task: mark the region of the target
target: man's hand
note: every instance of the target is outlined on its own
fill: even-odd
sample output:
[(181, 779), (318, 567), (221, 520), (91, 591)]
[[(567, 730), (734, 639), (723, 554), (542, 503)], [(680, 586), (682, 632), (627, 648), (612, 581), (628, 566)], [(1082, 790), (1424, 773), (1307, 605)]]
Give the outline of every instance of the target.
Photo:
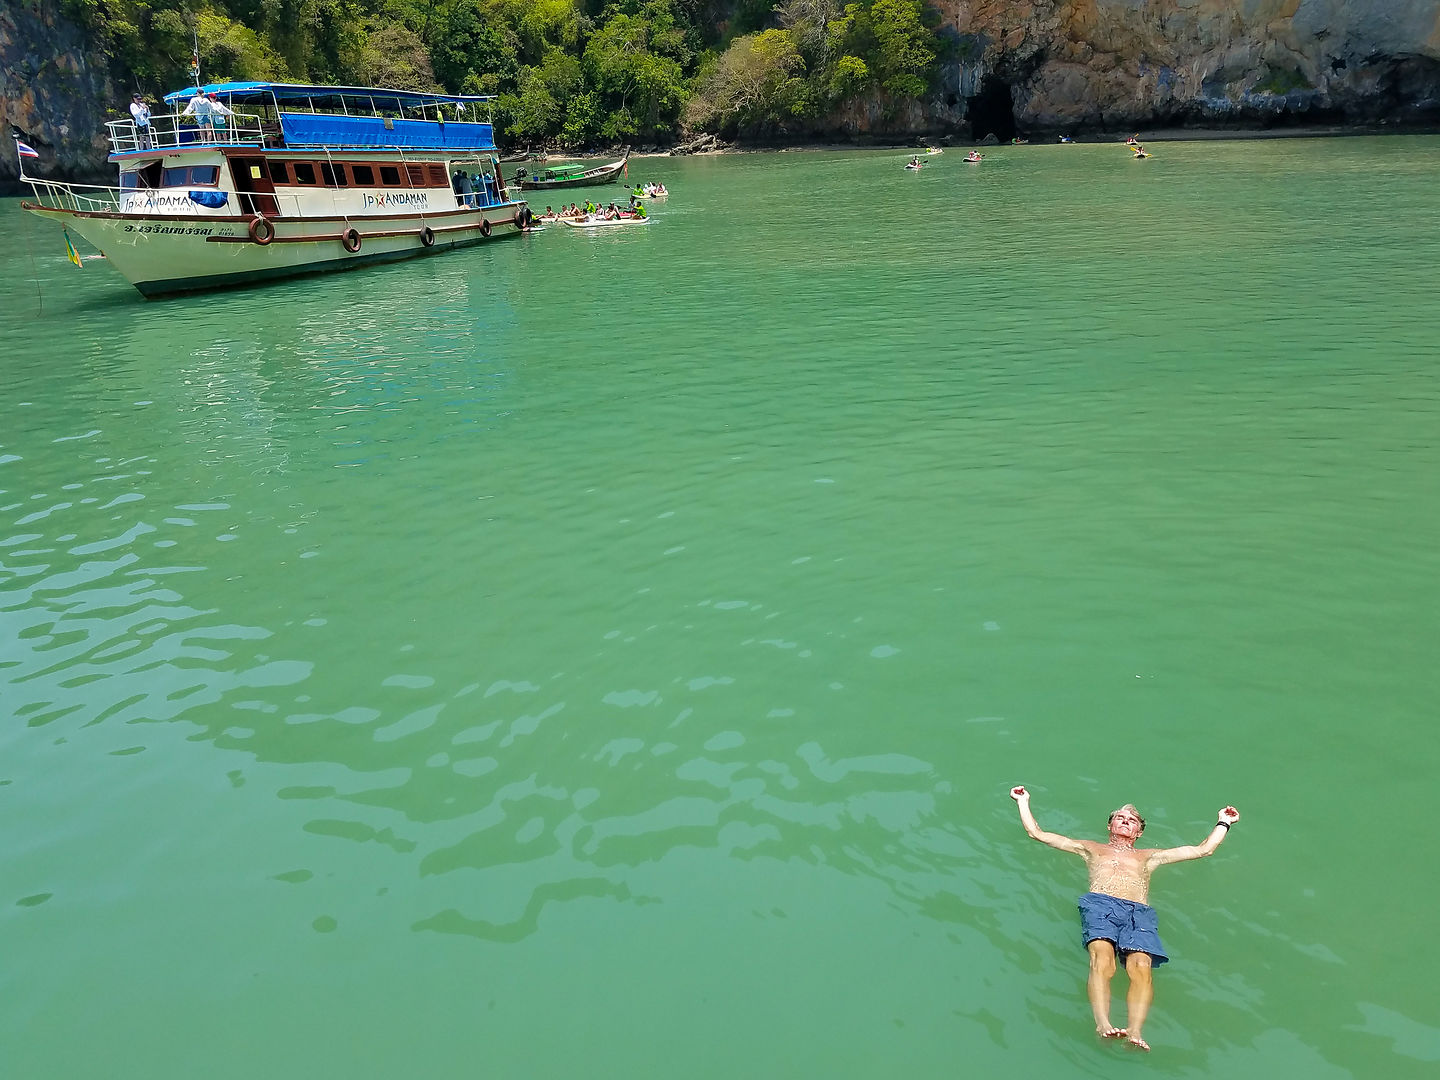
[(1016, 786), (1009, 791), (1010, 797), (1018, 802), (1028, 802), (1031, 794), (1022, 786)]
[(1240, 819), (1240, 813), (1232, 806), (1226, 806), (1218, 812), (1218, 820), (1232, 825)]

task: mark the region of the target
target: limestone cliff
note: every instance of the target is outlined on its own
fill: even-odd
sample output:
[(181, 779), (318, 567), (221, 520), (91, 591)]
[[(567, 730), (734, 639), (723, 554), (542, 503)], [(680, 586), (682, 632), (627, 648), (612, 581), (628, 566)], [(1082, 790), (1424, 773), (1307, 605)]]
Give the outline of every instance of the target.
[(964, 113), (978, 136), (990, 130), (1007, 139), (1013, 130), (1199, 124), (1260, 124), (1289, 120), (1349, 123), (1440, 120), (1440, 0), (933, 0), (959, 39), (960, 60), (945, 71), (947, 104)]
[(41, 156), (32, 170), (42, 176), (95, 180), (110, 174), (105, 162), (107, 150), (104, 122), (118, 115), (114, 108), (128, 105), (129, 93), (116, 88), (106, 65), (91, 55), (79, 30), (59, 13), (55, 0), (5, 0), (0, 5), (0, 186), (18, 177), (18, 165), (11, 137), (12, 128), (24, 131)]

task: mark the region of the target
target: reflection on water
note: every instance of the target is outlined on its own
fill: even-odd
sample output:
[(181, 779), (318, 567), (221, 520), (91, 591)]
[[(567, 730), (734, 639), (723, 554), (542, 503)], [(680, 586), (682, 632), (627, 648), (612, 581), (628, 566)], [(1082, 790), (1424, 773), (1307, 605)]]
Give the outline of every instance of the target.
[[(1433, 1030), (1410, 1016), (1374, 946), (1338, 909), (1349, 877), (1302, 844), (1342, 784), (1358, 810), (1379, 805), (1382, 775), (1431, 804), (1425, 745), (1408, 771), (1351, 741), (1353, 716), (1406, 745), (1433, 682), (1424, 653), (1434, 607), (1435, 380), (1410, 286), (1368, 290), (1369, 262), (1337, 281), (1327, 229), (1359, 230), (1403, 261), (1440, 248), (1435, 210), (1404, 153), (1379, 177), (1345, 158), (1342, 171), (1411, 214), (1404, 229), (1363, 207), (1323, 230), (1264, 186), (1283, 177), (1291, 201), (1335, 197), (1317, 150), (1282, 146), (1258, 166), (1232, 146), (1168, 150), (1169, 183), (1108, 172), (1098, 146), (1066, 158), (1011, 154), (961, 176), (935, 169), (891, 192), (880, 153), (809, 158), (824, 197), (797, 192), (789, 159), (655, 164), (677, 195), (653, 228), (593, 240), (572, 229), (404, 266), (175, 303), (131, 304), (45, 277), (48, 305), (66, 310), (63, 356), (32, 340), (13, 358), (0, 469), (0, 680), (6, 704), (0, 798), (31, 826), (6, 852), (12, 909), (37, 1018), (79, 962), (57, 959), (53, 984), (34, 972), (46, 945), (123, 907), (133, 929), (166, 920), (171, 901), (255, 917), (251, 947), (295, 929), (420, 962), (431, 941), (480, 950), (516, 1001), (530, 1001), (520, 972), (625, 939), (635, 951), (594, 965), (612, 980), (661, 987), (642, 943), (686, 954), (717, 1003), (673, 1002), (677, 1038), (770, 992), (827, 1001), (827, 1053), (933, 1070), (950, 1051), (913, 1031), (940, 1032), (1051, 1073), (1106, 1071), (1105, 1050), (1088, 1043), (1074, 902), (1080, 867), (1024, 841), (1004, 790), (1028, 781), (1046, 827), (1094, 836), (1108, 807), (1132, 798), (1146, 808), (1156, 843), (1194, 842), (1226, 800), (1248, 815), (1221, 858), (1157, 878), (1156, 902), (1180, 961), (1166, 968), (1152, 1034), (1166, 1075), (1347, 1074), (1380, 1052), (1395, 1075), (1433, 1056)], [(1114, 230), (1141, 224), (1151, 255), (1185, 252), (1202, 273), (1171, 275), (1163, 317), (1132, 300), (1155, 274)], [(904, 205), (907, 226), (857, 234), (843, 224), (880, 192)], [(886, 996), (850, 1016), (838, 995), (849, 979)], [(1377, 918), (1409, 919), (1400, 882), (1373, 899)], [(779, 1052), (786, 1011), (771, 1009), (753, 1037)], [(263, 904), (231, 897), (238, 876), (267, 888)], [(749, 982), (790, 948), (810, 961)], [(458, 975), (471, 952), (423, 962)], [(141, 823), (112, 848), (107, 820)], [(1304, 767), (1274, 770), (1303, 737)], [(774, 211), (755, 229), (748, 208), (757, 197)], [(1244, 225), (1215, 226), (1226, 205)]]

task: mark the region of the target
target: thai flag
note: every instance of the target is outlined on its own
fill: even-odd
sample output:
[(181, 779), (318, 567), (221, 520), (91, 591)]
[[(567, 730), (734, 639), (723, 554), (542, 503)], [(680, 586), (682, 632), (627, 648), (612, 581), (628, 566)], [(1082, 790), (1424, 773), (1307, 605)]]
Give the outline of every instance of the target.
[(38, 159), (40, 156), (38, 152), (28, 144), (16, 137), (16, 146), (19, 157)]

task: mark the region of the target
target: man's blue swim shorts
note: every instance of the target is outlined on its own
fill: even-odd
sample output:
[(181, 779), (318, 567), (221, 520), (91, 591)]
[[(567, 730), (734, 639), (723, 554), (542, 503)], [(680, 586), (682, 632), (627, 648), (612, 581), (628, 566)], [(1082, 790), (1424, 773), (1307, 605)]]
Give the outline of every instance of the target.
[(1155, 910), (1151, 906), (1091, 891), (1079, 897), (1077, 902), (1082, 922), (1083, 944), (1088, 947), (1090, 941), (1103, 939), (1111, 942), (1122, 959), (1131, 952), (1141, 952), (1151, 955), (1153, 967), (1169, 961), (1158, 934), (1158, 922)]

